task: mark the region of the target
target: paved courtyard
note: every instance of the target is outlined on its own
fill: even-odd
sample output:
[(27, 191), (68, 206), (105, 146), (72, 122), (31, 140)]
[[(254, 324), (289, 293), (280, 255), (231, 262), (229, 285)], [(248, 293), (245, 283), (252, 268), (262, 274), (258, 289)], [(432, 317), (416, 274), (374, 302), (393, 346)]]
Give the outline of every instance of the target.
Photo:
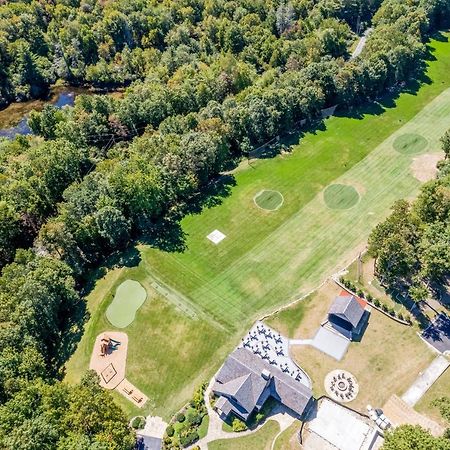
[(441, 353), (450, 352), (450, 318), (443, 314), (439, 314), (429, 326), (422, 333), (422, 338), (428, 343)]

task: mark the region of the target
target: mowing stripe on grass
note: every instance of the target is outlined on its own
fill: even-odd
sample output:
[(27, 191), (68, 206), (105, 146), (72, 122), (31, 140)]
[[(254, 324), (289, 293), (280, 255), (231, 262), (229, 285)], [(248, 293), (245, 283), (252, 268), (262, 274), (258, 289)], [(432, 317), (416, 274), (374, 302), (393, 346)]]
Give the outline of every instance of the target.
[[(415, 195), (420, 184), (410, 173), (411, 156), (396, 153), (392, 144), (396, 137), (415, 130), (427, 138), (430, 150), (438, 151), (440, 138), (450, 124), (450, 90), (447, 90), (427, 106), (413, 119), (386, 140), (371, 153), (336, 181), (346, 184), (356, 183), (363, 187), (364, 192), (358, 205), (350, 210), (329, 210), (320, 199), (321, 194), (291, 217), (225, 270), (208, 281), (204, 279), (191, 295), (193, 299), (215, 317), (225, 318), (231, 326), (240, 322), (256, 311), (277, 305), (293, 295), (296, 286), (311, 286), (336, 270), (343, 256), (365, 241), (372, 227), (382, 219), (397, 198)], [(229, 235), (231, 241), (235, 237)]]

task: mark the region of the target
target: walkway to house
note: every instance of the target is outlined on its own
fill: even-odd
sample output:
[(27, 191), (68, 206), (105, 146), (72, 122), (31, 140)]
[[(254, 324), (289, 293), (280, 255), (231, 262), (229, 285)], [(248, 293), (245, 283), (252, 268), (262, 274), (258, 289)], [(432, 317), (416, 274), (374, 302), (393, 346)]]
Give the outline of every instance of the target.
[(432, 385), (445, 371), (450, 366), (450, 361), (443, 356), (439, 356), (434, 359), (428, 368), (420, 375), (409, 389), (405, 392), (401, 398), (407, 404), (412, 407), (416, 404), (425, 393)]
[(209, 419), (209, 425), (207, 435), (188, 448), (189, 449), (199, 446), (201, 450), (207, 450), (208, 443), (220, 439), (229, 439), (238, 438), (257, 432), (264, 424), (268, 420), (273, 420), (279, 423), (281, 432), (287, 429), (296, 419), (287, 413), (286, 409), (281, 405), (275, 408), (267, 419), (267, 420), (250, 430), (239, 432), (227, 432), (222, 429), (223, 422), (218, 415), (213, 409), (210, 404), (210, 399), (211, 389), (215, 378), (213, 377), (205, 391), (204, 398), (205, 404), (207, 408)]

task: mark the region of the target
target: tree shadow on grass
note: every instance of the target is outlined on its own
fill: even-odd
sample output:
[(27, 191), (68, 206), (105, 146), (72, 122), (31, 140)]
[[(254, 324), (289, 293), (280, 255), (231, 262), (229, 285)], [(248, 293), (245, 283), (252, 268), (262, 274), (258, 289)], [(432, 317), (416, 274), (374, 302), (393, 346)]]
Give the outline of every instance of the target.
[(219, 176), (213, 180), (199, 192), (181, 204), (173, 211), (168, 214), (159, 222), (151, 226), (147, 232), (139, 238), (139, 243), (145, 244), (165, 252), (175, 252), (180, 253), (186, 251), (186, 234), (182, 228), (181, 223), (182, 218), (188, 215), (195, 214), (199, 214), (206, 208), (211, 208), (222, 204), (224, 198), (228, 197), (236, 183), (234, 176), (227, 174)]

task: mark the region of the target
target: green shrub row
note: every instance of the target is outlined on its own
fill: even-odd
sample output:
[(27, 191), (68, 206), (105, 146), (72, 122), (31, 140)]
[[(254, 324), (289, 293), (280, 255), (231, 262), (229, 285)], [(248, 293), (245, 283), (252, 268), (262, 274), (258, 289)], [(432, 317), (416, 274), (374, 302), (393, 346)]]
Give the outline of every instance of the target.
[(341, 284), (351, 291), (357, 294), (361, 298), (365, 298), (368, 302), (381, 309), (392, 317), (400, 320), (404, 320), (410, 324), (412, 324), (412, 320), (410, 314), (404, 314), (400, 312), (397, 313), (393, 307), (390, 307), (381, 301), (377, 298), (373, 297), (370, 293), (366, 293), (363, 289), (359, 288), (351, 281), (342, 277), (340, 277)]

